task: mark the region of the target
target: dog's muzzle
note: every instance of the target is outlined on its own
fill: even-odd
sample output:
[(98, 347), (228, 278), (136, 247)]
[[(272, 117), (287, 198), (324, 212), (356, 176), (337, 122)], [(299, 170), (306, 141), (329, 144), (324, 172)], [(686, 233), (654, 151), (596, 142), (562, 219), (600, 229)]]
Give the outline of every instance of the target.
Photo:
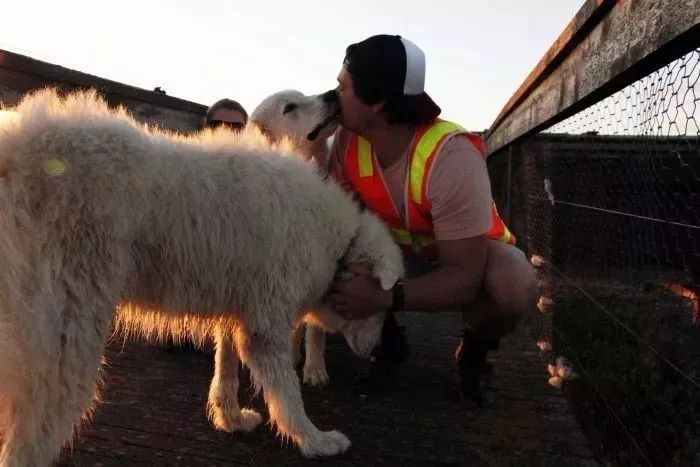
[(326, 119), (325, 119), (306, 136), (309, 141), (314, 141), (323, 129), (330, 125), (340, 121), (340, 108), (338, 104), (338, 98), (336, 90), (332, 89), (324, 93), (320, 96), (323, 101), (331, 111)]
[(340, 112), (336, 111), (325, 119), (315, 128), (306, 136), (309, 141), (315, 141), (321, 131), (328, 126), (335, 123), (340, 121)]

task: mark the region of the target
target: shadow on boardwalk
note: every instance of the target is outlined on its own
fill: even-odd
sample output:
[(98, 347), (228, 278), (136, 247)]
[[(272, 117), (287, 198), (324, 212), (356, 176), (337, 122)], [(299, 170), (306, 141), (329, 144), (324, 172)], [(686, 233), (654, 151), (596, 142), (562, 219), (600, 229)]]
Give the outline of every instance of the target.
[[(447, 313), (437, 314), (405, 313), (399, 319), (407, 326), (412, 352), (410, 359), (401, 368), (392, 392), (382, 396), (362, 397), (353, 386), (354, 376), (363, 369), (363, 362), (352, 354), (339, 336), (329, 337), (326, 357), (331, 383), (324, 389), (303, 388), (306, 411), (320, 429), (340, 429), (354, 443), (345, 455), (323, 461), (302, 459), (293, 445), (283, 445), (268, 424), (247, 435), (231, 435), (213, 430), (205, 417), (206, 396), (212, 371), (212, 357), (198, 352), (170, 351), (142, 343), (113, 342), (107, 351), (106, 388), (93, 420), (80, 431), (71, 450), (66, 447), (61, 458), (61, 465), (103, 465), (107, 466), (146, 465), (302, 465), (306, 464), (351, 465), (595, 465), (592, 455), (563, 397), (547, 384), (547, 372), (526, 323), (503, 343), (501, 349), (491, 357), (495, 365), (492, 383), (494, 402), (490, 408), (471, 412), (459, 408), (452, 354), (458, 339), (460, 315)], [(252, 405), (267, 416), (261, 396), (253, 396), (245, 371), (241, 384), (242, 405)]]

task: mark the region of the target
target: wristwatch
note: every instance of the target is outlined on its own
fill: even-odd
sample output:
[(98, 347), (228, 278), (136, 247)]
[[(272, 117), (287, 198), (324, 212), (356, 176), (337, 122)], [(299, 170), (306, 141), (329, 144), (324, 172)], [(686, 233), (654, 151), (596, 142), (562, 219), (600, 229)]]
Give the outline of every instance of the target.
[(392, 288), (392, 293), (393, 297), (392, 304), (389, 310), (394, 312), (397, 311), (404, 310), (405, 306), (405, 301), (404, 286), (402, 280), (398, 280)]

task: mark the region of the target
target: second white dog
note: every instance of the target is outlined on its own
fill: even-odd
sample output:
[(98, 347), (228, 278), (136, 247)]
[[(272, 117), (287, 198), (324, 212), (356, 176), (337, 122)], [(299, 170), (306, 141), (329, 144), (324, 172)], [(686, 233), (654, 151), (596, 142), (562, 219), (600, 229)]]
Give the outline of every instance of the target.
[[(329, 152), (328, 141), (337, 127), (338, 120), (332, 112), (328, 112), (328, 108), (333, 106), (336, 99), (334, 90), (318, 95), (307, 96), (297, 90), (285, 90), (273, 94), (264, 99), (252, 112), (249, 121), (251, 126), (259, 128), (267, 137), (276, 142), (288, 139), (302, 157), (314, 161), (322, 177), (328, 176), (329, 166)], [(325, 347), (325, 333), (338, 330), (322, 326), (308, 318), (305, 323), (298, 327), (294, 337), (295, 359), (300, 359), (300, 351), (301, 333), (305, 330), (305, 357), (303, 371), (303, 382), (311, 386), (325, 386), (329, 380), (324, 357)]]

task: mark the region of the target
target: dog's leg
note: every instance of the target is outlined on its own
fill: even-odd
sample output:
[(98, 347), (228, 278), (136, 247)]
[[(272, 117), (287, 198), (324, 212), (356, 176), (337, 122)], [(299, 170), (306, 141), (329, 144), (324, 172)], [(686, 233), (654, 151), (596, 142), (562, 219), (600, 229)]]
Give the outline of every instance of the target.
[(305, 348), (306, 356), (303, 371), (303, 382), (311, 386), (325, 386), (328, 382), (329, 378), (327, 372), (324, 358), (326, 334), (324, 329), (308, 322), (306, 326), (305, 343)]
[(80, 306), (75, 303), (69, 303), (60, 311), (53, 310), (44, 312), (44, 317), (56, 316), (56, 329), (43, 329), (42, 344), (33, 349), (35, 353), (27, 356), (20, 386), (9, 397), (11, 412), (4, 435), (4, 441), (0, 455), (0, 467), (47, 466), (59, 453), (61, 445), (70, 438), (73, 429), (79, 425), (82, 417), (86, 416), (96, 395), (99, 368), (103, 351), (103, 345), (112, 309), (94, 309), (94, 295), (89, 306)]
[(262, 387), (271, 419), (277, 425), (278, 431), (282, 436), (291, 438), (299, 447), (302, 454), (307, 457), (328, 456), (339, 454), (347, 450), (351, 442), (341, 433), (337, 431), (322, 432), (315, 427), (304, 411), (299, 379), (294, 371), (292, 363), (291, 338), (288, 329), (278, 330), (258, 330), (254, 331), (238, 328), (235, 339), (241, 360), (249, 367), (256, 386)]
[(294, 329), (292, 336), (292, 341), (293, 363), (295, 369), (298, 367), (302, 359), (301, 347), (302, 345), (302, 334), (305, 330), (306, 326), (304, 322), (300, 322)]
[(216, 330), (215, 341), (216, 345), (215, 362), (215, 372), (210, 387), (207, 408), (208, 417), (216, 429), (228, 432), (250, 432), (261, 423), (262, 417), (252, 409), (246, 408), (241, 410), (238, 400), (239, 378), (239, 359), (234, 345), (232, 331), (219, 326)]

